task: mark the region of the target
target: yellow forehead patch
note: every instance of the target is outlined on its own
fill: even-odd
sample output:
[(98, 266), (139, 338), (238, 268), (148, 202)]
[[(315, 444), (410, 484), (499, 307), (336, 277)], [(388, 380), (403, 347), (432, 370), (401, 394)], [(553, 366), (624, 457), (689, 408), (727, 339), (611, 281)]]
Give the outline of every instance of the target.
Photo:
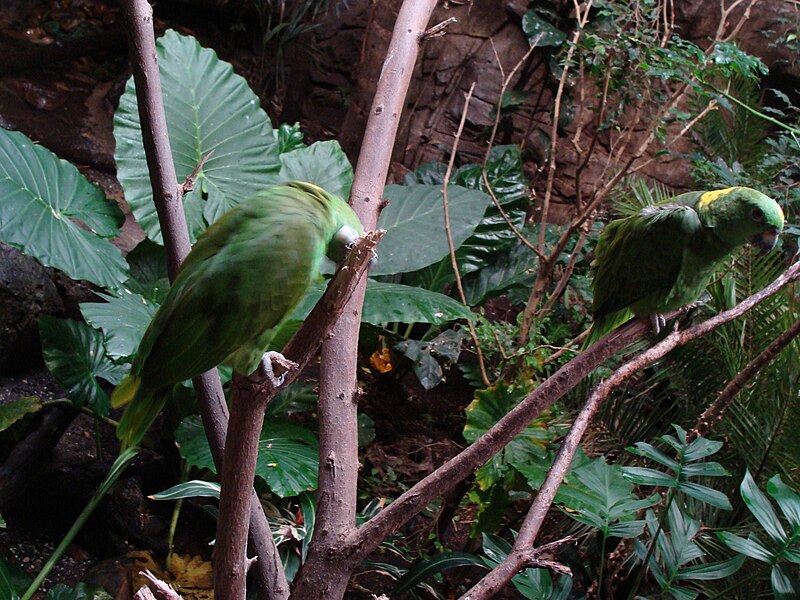
[(723, 189), (715, 190), (706, 192), (702, 194), (698, 203), (698, 208), (705, 208), (709, 204), (721, 197), (726, 195), (737, 187), (730, 187)]

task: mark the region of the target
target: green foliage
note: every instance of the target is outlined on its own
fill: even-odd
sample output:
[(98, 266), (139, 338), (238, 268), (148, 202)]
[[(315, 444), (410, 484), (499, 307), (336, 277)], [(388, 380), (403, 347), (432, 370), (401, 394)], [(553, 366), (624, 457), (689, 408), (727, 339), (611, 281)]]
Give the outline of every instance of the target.
[(118, 289), (127, 276), (125, 263), (120, 252), (108, 239), (118, 235), (123, 216), (116, 205), (106, 199), (102, 191), (90, 183), (75, 167), (44, 148), (35, 144), (22, 133), (0, 129), (0, 195), (4, 199), (0, 206), (0, 240), (35, 258), (44, 265), (58, 268), (75, 280), (86, 280), (109, 289)]
[(119, 297), (97, 294), (107, 302), (87, 302), (80, 305), (81, 313), (88, 324), (94, 328), (103, 332), (104, 345), (109, 357), (114, 360), (131, 357), (135, 352), (144, 333), (158, 308), (157, 304), (150, 302), (140, 295), (125, 291)]
[(281, 169), (277, 174), (272, 176), (272, 182), (277, 184), (293, 180), (307, 181), (317, 185), (329, 192), (345, 199), (349, 197), (353, 179), (353, 170), (348, 159), (337, 141), (331, 140), (292, 149), (280, 154)]
[(666, 473), (661, 470), (643, 467), (623, 467), (623, 473), (626, 478), (639, 485), (668, 488), (686, 495), (718, 508), (730, 510), (731, 506), (725, 494), (707, 486), (689, 480), (701, 477), (723, 477), (731, 474), (718, 463), (704, 460), (719, 451), (724, 443), (699, 437), (689, 443), (686, 431), (677, 425), (673, 425), (677, 435), (665, 435), (657, 438), (675, 452), (674, 458), (669, 456), (649, 443), (637, 442), (634, 447), (627, 449), (632, 453), (655, 462), (672, 473)]
[[(540, 568), (526, 568), (512, 578), (512, 584), (522, 596), (530, 600), (566, 600), (570, 598), (581, 600), (586, 596), (576, 596), (572, 594), (572, 577), (563, 574), (554, 585), (552, 576), (548, 570)], [(482, 559), (487, 567), (493, 568), (500, 564), (507, 556), (511, 550), (511, 545), (505, 540), (498, 536), (484, 533), (482, 537), (482, 548), (485, 555)]]
[(70, 586), (63, 584), (57, 584), (48, 590), (43, 600), (112, 600), (112, 596), (105, 591), (102, 587), (91, 585), (84, 583), (79, 583), (74, 586)]
[(566, 34), (562, 31), (543, 18), (534, 8), (526, 12), (522, 18), (522, 28), (524, 33), (532, 44), (535, 43), (537, 47), (559, 47), (566, 41)]
[(741, 555), (742, 562), (745, 556), (769, 566), (771, 587), (775, 598), (783, 599), (796, 598), (800, 593), (800, 581), (798, 581), (797, 566), (800, 562), (800, 551), (797, 546), (800, 542), (800, 496), (783, 483), (779, 475), (772, 477), (767, 483), (767, 492), (777, 504), (784, 518), (788, 523), (790, 534), (786, 533), (785, 527), (767, 496), (758, 488), (749, 471), (747, 471), (740, 487), (742, 497), (749, 510), (758, 522), (766, 536), (767, 541), (752, 532), (745, 538), (726, 531), (716, 533), (717, 537), (727, 546)]
[[(530, 424), (507, 445), (475, 473), (475, 488), (470, 498), (478, 504), (478, 514), (473, 527), (473, 533), (495, 530), (503, 513), (515, 496), (513, 489), (528, 490), (527, 473), (532, 469), (546, 470), (552, 459), (547, 446), (555, 436), (548, 426), (551, 415), (546, 412)], [(490, 388), (476, 391), (474, 399), (466, 409), (466, 422), (463, 432), (464, 438), (472, 444), (520, 402), (530, 389), (526, 386), (512, 385), (500, 382)]]
[(22, 571), (6, 561), (1, 555), (0, 558), (0, 600), (17, 600), (20, 598), (19, 594), (23, 592), (31, 583), (31, 578)]
[[(256, 471), (256, 475), (264, 480), (272, 491), (280, 497), (295, 496), (302, 492), (316, 487), (317, 469), (317, 440), (312, 432), (293, 424), (283, 421), (271, 420), (265, 422), (260, 438)], [(182, 456), (190, 465), (216, 472), (210, 449), (200, 419), (196, 417), (188, 417), (181, 422), (176, 433), (176, 439)]]
[(116, 386), (122, 379), (125, 370), (111, 361), (103, 344), (102, 336), (100, 332), (79, 322), (44, 316), (39, 318), (39, 328), (42, 341), (45, 364), (55, 379), (66, 391), (72, 402), (78, 406), (88, 406), (96, 413), (103, 416), (108, 414), (110, 407), (108, 396), (99, 383), (98, 377)]
[(458, 360), (463, 340), (468, 337), (465, 331), (448, 329), (429, 341), (406, 340), (397, 343), (392, 347), (412, 362), (414, 372), (422, 385), (426, 389), (431, 389), (443, 381), (444, 375), (442, 368), (436, 356), (440, 357), (448, 363), (454, 363)]
[[(671, 504), (667, 512), (667, 534), (663, 531), (652, 510), (647, 511), (647, 525), (650, 535), (657, 539), (655, 550), (648, 558), (648, 567), (660, 588), (663, 595), (678, 600), (690, 600), (698, 597), (698, 592), (685, 587), (692, 582), (716, 580), (730, 576), (738, 570), (744, 561), (739, 557), (717, 562), (695, 562), (704, 558), (704, 552), (696, 540), (700, 533), (700, 523), (684, 514), (676, 504)], [(645, 560), (648, 554), (645, 545), (638, 540), (634, 541), (636, 553), (640, 560)]]
[(471, 554), (462, 552), (444, 552), (432, 556), (418, 562), (411, 568), (398, 580), (392, 593), (393, 597), (401, 594), (412, 592), (415, 588), (434, 576), (458, 567), (483, 566), (483, 562), (477, 557)]
[(4, 431), (29, 414), (35, 413), (41, 410), (42, 404), (41, 400), (37, 397), (29, 396), (25, 396), (0, 404), (0, 432)]
[(572, 469), (568, 483), (559, 489), (557, 500), (564, 503), (570, 517), (595, 529), (604, 537), (632, 538), (640, 535), (645, 525), (645, 521), (634, 518), (640, 510), (658, 503), (660, 498), (657, 494), (640, 500), (633, 492), (633, 485), (627, 481), (622, 468), (617, 465), (609, 465), (602, 456), (598, 458)]
[[(515, 146), (497, 146), (492, 149), (484, 171), (481, 165), (474, 164), (462, 166), (452, 176), (450, 183), (489, 194), (484, 177), (484, 173), (491, 189), (509, 220), (515, 227), (520, 228), (524, 225), (528, 203), (527, 191), (528, 181), (523, 172), (520, 149)], [(460, 273), (464, 276), (486, 266), (518, 244), (518, 239), (492, 200), (473, 233), (457, 248), (456, 255)], [(404, 277), (403, 281), (432, 290), (440, 291), (454, 279), (451, 262), (448, 256), (438, 262)], [(444, 167), (438, 163), (430, 163), (421, 166), (405, 178), (406, 184), (417, 183), (442, 186), (444, 177)]]
[[(419, 184), (410, 186), (387, 185), (384, 192), (389, 202), (381, 213), (378, 227), (388, 230), (381, 241), (377, 264), (369, 272), (374, 276), (395, 274), (418, 270), (441, 260), (450, 253), (446, 237), (441, 186)], [(457, 249), (472, 235), (482, 219), (490, 200), (485, 193), (457, 186), (448, 186), (448, 201), (452, 242)]]

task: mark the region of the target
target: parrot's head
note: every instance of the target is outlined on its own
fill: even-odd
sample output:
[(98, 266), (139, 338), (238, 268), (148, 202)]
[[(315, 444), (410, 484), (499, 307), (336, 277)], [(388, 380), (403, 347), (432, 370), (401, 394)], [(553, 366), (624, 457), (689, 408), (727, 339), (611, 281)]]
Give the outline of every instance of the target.
[(698, 203), (698, 209), (708, 211), (715, 234), (725, 242), (733, 246), (739, 246), (746, 243), (756, 247), (764, 254), (773, 249), (784, 226), (784, 214), (777, 202), (759, 191), (745, 187), (734, 187), (708, 192), (702, 195)]
[(356, 239), (363, 234), (363, 228), (359, 219), (348, 203), (338, 196), (329, 193), (316, 185), (305, 182), (295, 181), (286, 184), (303, 192), (314, 198), (318, 202), (327, 218), (325, 222), (325, 229), (329, 232), (325, 255), (337, 264), (342, 263)]

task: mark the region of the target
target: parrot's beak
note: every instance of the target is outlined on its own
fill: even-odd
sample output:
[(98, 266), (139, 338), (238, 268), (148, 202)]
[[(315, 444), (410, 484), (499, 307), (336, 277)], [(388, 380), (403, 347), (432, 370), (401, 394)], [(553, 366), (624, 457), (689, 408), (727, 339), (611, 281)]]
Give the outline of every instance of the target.
[(749, 239), (750, 244), (758, 248), (761, 255), (765, 254), (772, 250), (776, 246), (780, 233), (778, 229), (773, 227)]

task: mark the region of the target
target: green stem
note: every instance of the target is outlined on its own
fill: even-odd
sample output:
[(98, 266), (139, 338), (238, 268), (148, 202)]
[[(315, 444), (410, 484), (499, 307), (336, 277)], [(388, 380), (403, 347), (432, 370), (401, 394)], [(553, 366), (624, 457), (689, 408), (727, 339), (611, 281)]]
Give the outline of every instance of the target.
[(76, 406), (72, 401), (67, 398), (61, 398), (42, 402), (42, 407), (54, 405), (68, 405), (76, 410), (99, 420), (102, 422), (115, 428), (118, 426), (118, 422), (107, 417), (99, 415), (87, 407), (83, 406)]
[[(627, 600), (633, 600), (637, 595), (644, 576), (648, 569), (649, 561), (655, 550), (658, 537), (663, 529), (668, 513), (669, 509), (674, 498), (673, 488), (670, 488), (664, 509), (659, 518), (658, 526), (653, 536), (646, 555), (643, 561), (642, 567), (638, 573), (633, 586)], [(676, 480), (681, 476), (678, 473)]]
[(602, 585), (604, 572), (606, 553), (606, 547), (607, 537), (604, 533), (602, 536), (600, 556), (600, 563), (598, 575), (598, 597), (603, 597), (603, 589)]
[[(179, 498), (176, 502), (171, 518), (167, 541), (169, 549), (167, 559), (167, 565), (170, 565), (170, 560), (174, 547), (174, 538), (180, 513), (182, 506), (183, 498)], [(188, 462), (182, 461), (183, 464), (180, 476), (180, 483), (186, 483), (191, 467)]]
[(30, 600), (60, 559), (77, 534), (99, 504), (112, 485), (116, 482), (127, 466), (135, 457), (138, 453), (138, 448), (128, 448), (118, 456), (105, 479), (101, 484), (97, 491), (77, 518), (69, 530), (54, 551), (36, 578), (24, 594), (21, 600)]
[(800, 130), (790, 126), (755, 109), (726, 92), (706, 82), (700, 82), (704, 85), (754, 115), (795, 135), (800, 135)]

